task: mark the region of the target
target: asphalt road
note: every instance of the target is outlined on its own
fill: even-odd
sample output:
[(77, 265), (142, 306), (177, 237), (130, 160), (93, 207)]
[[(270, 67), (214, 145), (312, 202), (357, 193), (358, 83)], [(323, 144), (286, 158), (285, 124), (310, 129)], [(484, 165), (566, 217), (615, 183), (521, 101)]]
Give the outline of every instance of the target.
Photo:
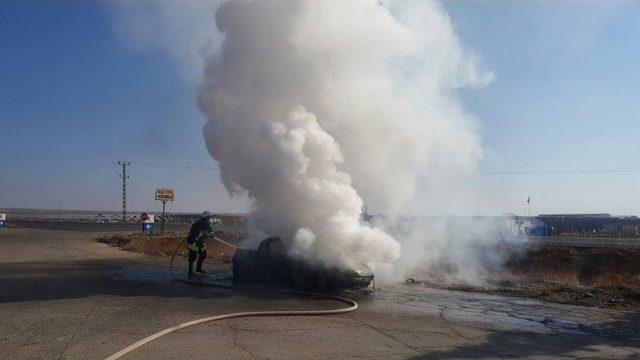
[[(640, 314), (556, 304), (488, 295), (435, 290), (414, 286), (397, 285), (380, 287), (374, 294), (358, 298), (361, 308), (353, 314), (322, 317), (244, 318), (200, 325), (164, 337), (132, 353), (129, 359), (354, 359), (511, 358), (640, 358)], [(328, 309), (339, 305), (331, 301), (261, 293), (251, 293), (192, 286), (172, 281), (167, 272), (166, 259), (154, 259), (122, 251), (93, 241), (97, 232), (33, 229), (0, 229), (0, 359), (101, 359), (152, 333), (179, 323), (211, 315), (250, 310), (291, 309)]]

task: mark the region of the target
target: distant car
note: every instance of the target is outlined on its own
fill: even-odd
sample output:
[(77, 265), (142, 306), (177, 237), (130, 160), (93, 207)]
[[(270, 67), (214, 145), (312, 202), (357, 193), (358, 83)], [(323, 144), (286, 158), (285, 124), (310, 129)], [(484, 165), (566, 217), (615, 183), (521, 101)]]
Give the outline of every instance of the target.
[(113, 219), (111, 219), (107, 221), (109, 222), (107, 223), (118, 223), (118, 220)]
[(360, 289), (367, 288), (373, 280), (374, 276), (368, 267), (361, 265), (351, 269), (341, 269), (334, 267), (328, 267), (318, 264), (311, 264), (305, 261), (294, 258), (286, 254), (286, 250), (280, 238), (272, 237), (262, 241), (257, 249), (237, 249), (232, 261), (232, 265), (234, 281), (241, 284), (258, 284), (282, 287), (291, 287), (304, 290), (321, 290)]

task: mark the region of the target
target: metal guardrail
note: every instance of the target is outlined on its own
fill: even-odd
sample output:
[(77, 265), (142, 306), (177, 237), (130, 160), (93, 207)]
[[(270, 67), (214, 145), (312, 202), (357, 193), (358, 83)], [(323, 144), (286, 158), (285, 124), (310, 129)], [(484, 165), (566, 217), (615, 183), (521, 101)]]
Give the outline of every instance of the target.
[(590, 237), (564, 237), (554, 236), (550, 237), (528, 236), (529, 239), (534, 242), (541, 242), (547, 245), (560, 245), (577, 247), (598, 248), (630, 249), (640, 249), (640, 239), (636, 238), (612, 238)]

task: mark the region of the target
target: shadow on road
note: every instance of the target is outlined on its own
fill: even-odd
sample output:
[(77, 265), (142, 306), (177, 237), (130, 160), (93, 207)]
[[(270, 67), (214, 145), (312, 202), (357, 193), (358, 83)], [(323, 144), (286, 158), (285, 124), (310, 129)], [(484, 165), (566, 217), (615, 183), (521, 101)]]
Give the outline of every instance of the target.
[(599, 358), (598, 348), (602, 346), (616, 347), (619, 353), (615, 358), (626, 359), (640, 359), (640, 314), (626, 314), (621, 317), (609, 322), (599, 323), (568, 333), (555, 332), (550, 334), (543, 334), (526, 331), (501, 330), (490, 333), (482, 343), (477, 343), (478, 339), (468, 339), (474, 344), (459, 346), (445, 350), (430, 351), (410, 359), (475, 359), (491, 357), (496, 358), (521, 357), (556, 357), (579, 358)]
[[(237, 296), (275, 302), (290, 299), (300, 298), (299, 296), (262, 292), (241, 291), (191, 285), (178, 282), (171, 277), (167, 266), (163, 266), (156, 261), (152, 263), (120, 259), (66, 261), (52, 262), (29, 262), (5, 264), (0, 263), (0, 303), (27, 301), (83, 298), (98, 295), (107, 295), (131, 297), (138, 296), (213, 298)], [(177, 263), (178, 272), (182, 272), (187, 264)], [(218, 275), (225, 270), (217, 270)]]

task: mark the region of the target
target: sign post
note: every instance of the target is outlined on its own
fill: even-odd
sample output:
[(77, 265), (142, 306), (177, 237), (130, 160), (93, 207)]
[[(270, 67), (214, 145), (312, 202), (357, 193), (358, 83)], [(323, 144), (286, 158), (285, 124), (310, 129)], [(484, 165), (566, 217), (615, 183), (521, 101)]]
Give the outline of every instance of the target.
[(174, 201), (174, 193), (173, 189), (165, 188), (156, 188), (155, 195), (155, 200), (161, 201), (163, 205), (162, 212), (162, 219), (161, 232), (164, 233), (165, 229), (165, 225), (166, 221), (165, 212), (166, 203), (169, 201)]
[(155, 215), (148, 215), (144, 213), (140, 216), (143, 221), (143, 225), (142, 230), (143, 234), (147, 232), (149, 233), (153, 233), (154, 232), (155, 224)]
[(6, 214), (0, 214), (0, 229), (5, 227), (6, 225)]

